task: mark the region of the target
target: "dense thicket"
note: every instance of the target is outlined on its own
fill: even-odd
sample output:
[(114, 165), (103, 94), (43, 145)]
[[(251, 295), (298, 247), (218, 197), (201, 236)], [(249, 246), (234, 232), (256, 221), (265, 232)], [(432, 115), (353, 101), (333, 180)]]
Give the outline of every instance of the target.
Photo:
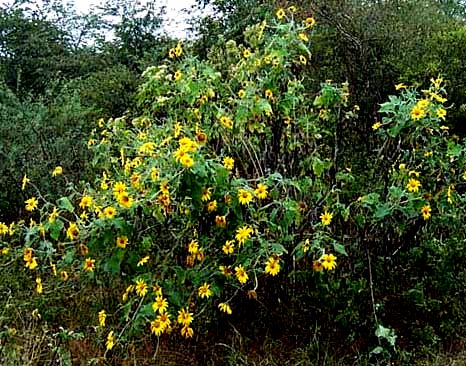
[[(466, 278), (461, 206), (464, 200), (463, 163), (466, 79), (466, 10), (462, 1), (418, 0), (397, 1), (327, 0), (307, 0), (300, 2), (249, 0), (198, 0), (199, 8), (209, 7), (203, 18), (191, 20), (196, 37), (182, 42), (184, 53), (189, 54), (180, 79), (202, 64), (216, 89), (212, 96), (195, 94), (203, 81), (170, 93), (179, 96), (179, 111), (159, 107), (158, 90), (140, 75), (148, 67), (164, 61), (170, 49), (177, 44), (160, 30), (164, 13), (129, 0), (110, 0), (92, 14), (81, 15), (58, 1), (46, 1), (40, 8), (32, 1), (16, 1), (13, 6), (0, 8), (0, 223), (23, 218), (26, 195), (21, 186), (25, 173), (50, 201), (71, 192), (71, 187), (88, 187), (102, 174), (90, 163), (89, 136), (95, 133), (96, 121), (102, 117), (115, 131), (122, 127), (108, 118), (141, 116), (174, 125), (177, 115), (189, 119), (196, 114), (190, 108), (204, 108), (198, 96), (217, 104), (219, 109), (209, 111), (212, 121), (235, 98), (239, 88), (248, 89), (248, 78), (233, 73), (244, 66), (240, 61), (246, 48), (256, 51), (255, 24), (266, 18), (275, 20), (277, 8), (284, 8), (288, 19), (314, 17), (317, 22), (309, 43), (309, 57), (290, 66), (290, 75), (298, 76), (307, 100), (299, 105), (309, 106), (309, 116), (318, 116), (323, 131), (312, 131), (313, 142), (308, 147), (292, 139), (281, 127), (251, 138), (271, 115), (258, 117), (247, 125), (252, 146), (243, 148), (240, 139), (233, 150), (242, 174), (256, 179), (257, 168), (248, 159), (256, 153), (265, 167), (287, 179), (301, 178), (294, 188), (283, 185), (292, 198), (279, 213), (285, 221), (287, 211), (299, 211), (292, 205), (301, 204), (308, 222), (320, 221), (305, 200), (322, 206), (328, 197), (338, 196), (333, 232), (344, 245), (335, 278), (312, 289), (308, 285), (315, 275), (291, 260), (284, 263), (290, 275), (279, 278), (278, 282), (264, 281), (264, 290), (256, 304), (247, 298), (236, 303), (246, 309), (233, 314), (232, 323), (236, 331), (250, 341), (264, 334), (288, 347), (301, 347), (309, 358), (319, 359), (321, 353), (330, 350), (343, 358), (371, 354), (372, 362), (407, 362), (410, 356), (454, 346), (466, 337), (466, 314), (462, 305), (466, 290), (461, 279)], [(423, 96), (407, 93), (398, 99), (388, 98), (406, 85), (428, 90), (440, 77), (447, 93), (447, 119), (440, 139), (428, 136), (430, 125), (423, 131), (399, 120), (411, 115), (407, 108)], [(406, 174), (428, 176), (425, 195), (413, 201), (430, 203), (439, 214), (430, 227), (419, 216), (419, 206), (402, 206), (412, 198), (402, 192), (402, 163), (408, 167)], [(314, 199), (311, 186), (305, 186), (303, 176), (320, 177), (330, 193)], [(257, 82), (276, 86), (273, 95), (288, 95), (288, 88), (269, 74), (261, 75)], [(222, 340), (235, 338), (222, 328), (228, 323), (220, 319), (209, 330)], [(331, 100), (338, 94), (328, 79), (342, 86), (346, 109)], [(214, 133), (216, 153), (223, 153), (227, 143)], [(323, 149), (325, 157), (311, 161), (312, 145)], [(51, 180), (52, 170), (60, 164), (67, 175)], [(301, 238), (313, 234), (313, 228), (306, 228), (291, 234)], [(373, 132), (376, 121), (387, 125), (386, 134)], [(219, 70), (226, 83), (214, 79), (213, 69)], [(288, 101), (284, 101), (279, 117), (284, 118)], [(160, 82), (159, 88), (170, 90), (172, 84)], [(232, 96), (228, 98), (227, 80), (231, 81)], [(283, 152), (281, 143), (294, 150)], [(18, 292), (22, 279), (19, 275), (16, 282)], [(236, 61), (240, 67), (227, 72)], [(295, 130), (295, 139), (305, 138)], [(266, 34), (273, 27), (265, 23)], [(334, 107), (332, 118), (325, 116)], [(238, 119), (250, 112), (242, 110)], [(296, 4), (296, 13), (288, 9)], [(142, 210), (135, 217), (144, 218)]]

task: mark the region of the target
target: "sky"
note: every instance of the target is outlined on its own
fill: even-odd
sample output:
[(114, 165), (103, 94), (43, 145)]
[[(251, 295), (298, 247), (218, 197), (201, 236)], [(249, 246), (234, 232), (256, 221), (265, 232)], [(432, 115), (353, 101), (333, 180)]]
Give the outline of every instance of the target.
[[(164, 24), (164, 29), (172, 35), (172, 36), (180, 38), (185, 38), (187, 34), (187, 25), (186, 20), (188, 19), (188, 15), (181, 11), (184, 9), (190, 9), (195, 4), (195, 0), (153, 0), (158, 6), (166, 6), (167, 18)], [(93, 5), (99, 5), (100, 0), (74, 0), (75, 6), (78, 12), (86, 13)], [(13, 0), (0, 0), (0, 5), (8, 4), (13, 2)]]

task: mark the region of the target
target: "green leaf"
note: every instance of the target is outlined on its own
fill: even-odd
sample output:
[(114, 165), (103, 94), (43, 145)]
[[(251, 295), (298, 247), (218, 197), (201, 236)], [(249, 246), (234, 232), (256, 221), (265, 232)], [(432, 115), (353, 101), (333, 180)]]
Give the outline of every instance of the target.
[(376, 211), (374, 215), (376, 218), (380, 220), (387, 216), (391, 214), (391, 209), (385, 205), (382, 205), (378, 206)]
[(335, 251), (336, 252), (343, 255), (347, 256), (347, 253), (345, 249), (345, 246), (335, 241), (332, 244)]
[(63, 197), (58, 200), (58, 207), (62, 209), (64, 209), (70, 212), (74, 212), (74, 208), (72, 204), (68, 198), (67, 197)]
[(55, 220), (54, 222), (49, 224), (50, 235), (54, 240), (58, 240), (62, 231), (64, 227), (64, 223), (60, 220)]

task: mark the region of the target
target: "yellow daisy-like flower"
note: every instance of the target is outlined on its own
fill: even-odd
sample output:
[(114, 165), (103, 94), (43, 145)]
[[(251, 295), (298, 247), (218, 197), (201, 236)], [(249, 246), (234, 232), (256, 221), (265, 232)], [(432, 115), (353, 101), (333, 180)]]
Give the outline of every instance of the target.
[(113, 187), (114, 196), (117, 198), (120, 195), (126, 192), (127, 187), (126, 186), (123, 182), (116, 182)]
[(223, 252), (228, 255), (233, 254), (234, 252), (234, 241), (232, 240), (227, 240), (223, 246), (222, 247)]
[(186, 153), (180, 158), (180, 162), (183, 166), (187, 168), (191, 168), (194, 164), (194, 160), (190, 155)]
[(57, 166), (57, 168), (56, 166), (52, 172), (52, 176), (55, 177), (63, 174), (63, 168), (61, 166)]
[(223, 165), (225, 168), (226, 169), (230, 171), (234, 168), (234, 164), (235, 162), (233, 158), (228, 156), (223, 159)]
[(85, 271), (89, 272), (93, 272), (95, 268), (95, 259), (87, 258), (86, 257), (85, 262), (83, 267)]
[(282, 8), (281, 8), (276, 11), (276, 15), (277, 19), (281, 20), (282, 19), (284, 18), (286, 14), (284, 9)]
[(332, 254), (324, 254), (320, 259), (320, 261), (324, 269), (329, 270), (333, 270), (335, 267), (336, 269), (336, 260), (337, 258)]
[(170, 328), (171, 325), (170, 314), (166, 312), (163, 312), (158, 315), (156, 320), (157, 320), (160, 322), (163, 329), (165, 331)]
[(416, 179), (412, 178), (411, 179), (410, 178), (406, 187), (407, 188), (409, 192), (418, 192), (421, 185), (420, 181)]
[(187, 309), (183, 308), (182, 309), (178, 311), (178, 315), (177, 319), (178, 323), (184, 325), (184, 326), (188, 326), (192, 323), (193, 319), (193, 314), (188, 311)]
[(220, 303), (218, 306), (218, 307), (221, 311), (230, 315), (231, 313), (232, 315), (232, 310), (228, 303)]
[(242, 89), (241, 88), (238, 92), (238, 97), (242, 99), (243, 98), (246, 96), (246, 92)]
[(247, 239), (249, 239), (249, 238), (253, 232), (253, 228), (247, 225), (245, 225), (242, 227), (237, 229), (236, 232), (235, 238), (240, 244), (244, 244)]
[(220, 119), (219, 118), (221, 124), (225, 127), (229, 129), (232, 129), (233, 127), (233, 122), (230, 117), (225, 116), (221, 116)]
[(107, 315), (105, 311), (106, 310), (102, 310), (98, 313), (98, 316), (99, 326), (104, 328), (107, 316)]
[(330, 212), (326, 211), (324, 213), (320, 215), (321, 221), (324, 226), (326, 226), (330, 225), (331, 222), (333, 217), (333, 213), (328, 213)]
[(107, 206), (103, 211), (106, 218), (111, 219), (115, 217), (116, 213), (116, 209), (114, 207), (110, 206)]
[(207, 204), (207, 210), (210, 212), (214, 212), (217, 208), (217, 201), (215, 200), (212, 201)]
[(133, 204), (134, 200), (125, 192), (124, 192), (117, 196), (118, 203), (123, 207), (126, 208), (131, 208), (131, 207)]
[(90, 196), (87, 195), (83, 196), (79, 204), (79, 207), (83, 209), (91, 207), (91, 206), (93, 202), (93, 198)]
[(383, 125), (381, 124), (383, 123), (377, 122), (373, 124), (372, 127), (372, 128), (374, 131), (378, 129)]
[(210, 200), (211, 198), (211, 188), (203, 188), (201, 197), (201, 201), (205, 202)]
[(444, 108), (438, 108), (436, 112), (437, 117), (443, 120), (445, 120), (445, 119), (447, 112)]
[(428, 107), (430, 103), (429, 100), (425, 99), (421, 99), (423, 100), (419, 100), (416, 105), (421, 108), (424, 109)]
[(405, 84), (403, 83), (398, 83), (400, 84), (396, 84), (395, 87), (396, 90), (405, 89), (407, 88)]
[(309, 40), (308, 36), (304, 33), (299, 33), (298, 36), (299, 39), (304, 42), (308, 42)]
[(271, 99), (273, 98), (273, 94), (272, 90), (268, 89), (266, 90), (265, 90), (264, 94), (267, 99)]
[(238, 192), (238, 199), (240, 203), (240, 204), (245, 205), (249, 204), (252, 201), (253, 197), (253, 196), (249, 190), (243, 189), (239, 189)]
[(247, 48), (243, 50), (243, 54), (242, 52), (244, 58), (249, 58), (251, 56), (251, 52), (249, 48)]
[(151, 332), (157, 336), (157, 337), (161, 335), (163, 333), (164, 329), (164, 327), (161, 321), (157, 319), (156, 319), (150, 322), (150, 324)]
[(246, 283), (249, 277), (248, 276), (246, 271), (242, 265), (240, 265), (235, 267), (235, 275), (239, 282), (242, 284)]
[(168, 306), (168, 301), (164, 298), (161, 296), (157, 296), (154, 303), (152, 304), (152, 308), (154, 312), (164, 313), (167, 310)]
[(25, 209), (30, 212), (37, 208), (38, 204), (38, 202), (37, 198), (33, 197), (32, 197), (25, 201), (26, 204)]
[(116, 246), (123, 249), (127, 247), (126, 246), (128, 243), (128, 237), (126, 236), (120, 236), (122, 237), (118, 237), (116, 242)]
[(187, 326), (184, 326), (181, 330), (181, 335), (185, 337), (186, 338), (192, 338), (194, 333), (194, 332), (192, 328)]
[(268, 194), (267, 190), (267, 186), (263, 184), (258, 184), (256, 189), (254, 191), (255, 196), (260, 199), (264, 199), (267, 198), (267, 194)]
[(202, 298), (209, 298), (213, 294), (211, 290), (211, 285), (206, 283), (203, 284), (203, 285), (198, 288), (198, 296)]
[(148, 286), (144, 280), (143, 279), (140, 279), (136, 280), (135, 290), (137, 295), (141, 296), (139, 297), (143, 297), (147, 294), (148, 290)]
[(218, 216), (218, 214), (215, 218), (216, 227), (217, 226), (223, 228), (225, 228), (227, 223), (226, 220), (226, 216)]
[(305, 56), (301, 55), (299, 57), (299, 63), (303, 65), (306, 65), (307, 63), (307, 58)]
[(63, 282), (64, 280), (64, 282), (68, 280), (68, 276), (69, 277), (67, 272), (65, 271), (61, 271), (60, 273), (60, 277)]
[(182, 73), (182, 72), (178, 70), (179, 71), (176, 71), (173, 77), (175, 81), (179, 81), (181, 79), (183, 74)]
[(417, 105), (413, 107), (411, 111), (411, 118), (416, 121), (421, 119), (425, 116), (425, 112), (424, 109)]
[(277, 257), (271, 256), (273, 257), (269, 257), (266, 263), (265, 272), (267, 274), (274, 276), (278, 274), (281, 268), (278, 257)]
[(70, 224), (67, 230), (66, 235), (70, 240), (74, 240), (78, 238), (79, 234), (79, 230), (76, 224), (77, 223), (70, 223)]
[(107, 337), (106, 344), (106, 348), (107, 350), (111, 350), (114, 346), (115, 342), (114, 332), (112, 331), (110, 331)]
[(309, 17), (305, 19), (304, 24), (305, 22), (305, 27), (308, 28), (312, 27), (314, 26), (316, 22), (314, 18), (313, 17)]
[(188, 245), (188, 252), (191, 254), (196, 255), (199, 251), (199, 246), (197, 241), (196, 240), (192, 240)]
[(431, 216), (431, 208), (429, 204), (425, 205), (421, 208), (421, 213), (424, 219), (424, 220), (428, 220)]

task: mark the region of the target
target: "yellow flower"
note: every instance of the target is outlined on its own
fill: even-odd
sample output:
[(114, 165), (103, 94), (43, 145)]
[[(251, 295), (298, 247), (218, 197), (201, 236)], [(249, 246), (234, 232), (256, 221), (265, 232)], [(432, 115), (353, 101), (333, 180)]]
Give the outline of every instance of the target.
[(241, 244), (244, 244), (246, 240), (250, 237), (253, 232), (253, 230), (250, 226), (246, 225), (245, 225), (242, 227), (237, 229), (235, 237), (237, 241)]
[(35, 257), (33, 257), (28, 260), (27, 260), (25, 265), (28, 269), (33, 270), (38, 267), (37, 258)]
[(194, 160), (193, 159), (189, 154), (185, 153), (180, 159), (180, 163), (185, 167), (187, 168), (191, 168), (194, 164)]
[(10, 250), (9, 247), (4, 247), (3, 249), (2, 247), (1, 254), (3, 256), (4, 256), (8, 255)]
[(164, 327), (161, 321), (157, 319), (156, 319), (150, 322), (150, 324), (151, 332), (157, 336), (159, 336), (163, 333), (164, 329)]
[(220, 267), (219, 265), (219, 270), (221, 274), (227, 277), (231, 276), (232, 274), (232, 270), (230, 266), (225, 266), (221, 265)]
[(240, 204), (245, 205), (249, 204), (252, 201), (253, 197), (253, 196), (250, 191), (243, 189), (239, 189), (238, 192), (238, 197)]
[(157, 296), (154, 303), (152, 304), (152, 308), (154, 312), (164, 313), (167, 310), (168, 306), (168, 301), (164, 298), (161, 296)]
[(223, 246), (222, 247), (223, 252), (228, 255), (231, 254), (233, 254), (234, 250), (234, 241), (232, 240), (227, 240)]
[(103, 211), (106, 218), (111, 219), (116, 215), (116, 209), (114, 207), (110, 206), (107, 207), (103, 210), (105, 211)]
[(105, 322), (107, 317), (105, 310), (101, 310), (98, 314), (98, 319), (100, 328), (105, 326)]
[(63, 168), (61, 166), (57, 166), (57, 168), (56, 166), (52, 172), (52, 176), (55, 177), (61, 175), (62, 175), (63, 172)]
[(32, 197), (25, 201), (26, 205), (25, 208), (26, 210), (31, 212), (35, 209), (36, 209), (38, 205), (38, 201), (37, 198), (33, 197)]
[(270, 89), (266, 89), (264, 94), (267, 99), (272, 99), (273, 97), (273, 93)]
[(268, 194), (267, 190), (267, 186), (263, 184), (258, 184), (256, 190), (255, 188), (254, 193), (258, 199), (263, 199), (267, 198), (267, 194)]
[(246, 271), (242, 265), (240, 265), (235, 267), (235, 273), (236, 277), (241, 284), (242, 284), (246, 283), (249, 277), (248, 276), (246, 272)]
[(36, 291), (38, 294), (42, 294), (43, 290), (42, 281), (40, 277), (37, 277), (36, 280)]
[(83, 196), (80, 202), (79, 206), (83, 209), (91, 207), (91, 206), (93, 202), (93, 198), (90, 196), (87, 195)]
[(192, 338), (194, 333), (192, 328), (187, 326), (184, 326), (181, 330), (181, 335), (185, 337), (186, 338)]
[(265, 272), (267, 274), (274, 276), (278, 274), (281, 268), (278, 257), (277, 257), (271, 256), (273, 257), (269, 257), (266, 263)]
[(227, 223), (226, 220), (226, 216), (221, 216), (217, 215), (215, 218), (216, 227), (217, 226), (223, 228), (225, 228)]
[(251, 54), (251, 52), (249, 48), (247, 48), (243, 50), (243, 57), (245, 58), (249, 58)]
[(122, 182), (116, 182), (114, 185), (113, 189), (114, 195), (116, 198), (122, 194), (126, 192), (126, 185)]
[(423, 108), (422, 108), (417, 105), (416, 106), (415, 105), (411, 111), (411, 118), (416, 121), (421, 119), (425, 116), (425, 112)]
[(427, 108), (430, 102), (426, 99), (422, 99), (417, 102), (417, 106), (423, 109)]
[(309, 17), (307, 18), (306, 18), (304, 22), (305, 22), (305, 27), (308, 28), (312, 27), (314, 26), (316, 22), (314, 18), (313, 17)]
[(421, 185), (420, 181), (413, 178), (410, 178), (406, 187), (407, 188), (409, 192), (418, 192), (419, 188)]
[(203, 202), (208, 201), (211, 199), (211, 188), (203, 188), (202, 193), (201, 199)]
[(199, 246), (197, 241), (196, 240), (192, 240), (188, 245), (188, 251), (189, 253), (194, 255), (198, 253), (199, 249)]
[(58, 210), (55, 206), (52, 211), (53, 212), (49, 214), (49, 218), (48, 219), (49, 223), (53, 223), (57, 219), (59, 215)]
[(130, 208), (133, 204), (133, 198), (131, 198), (126, 192), (122, 192), (124, 193), (119, 194), (117, 198), (118, 201), (121, 206), (125, 208)]
[(176, 71), (174, 75), (174, 79), (175, 81), (179, 81), (182, 77), (182, 72), (178, 70), (179, 71)]
[(85, 261), (84, 266), (84, 270), (88, 272), (93, 272), (95, 267), (95, 260), (90, 258), (86, 258)]
[(202, 298), (209, 298), (213, 294), (211, 290), (211, 285), (206, 283), (203, 284), (203, 285), (198, 288), (198, 296)]
[(241, 88), (238, 92), (238, 97), (242, 99), (243, 98), (246, 96), (246, 92), (242, 89)]
[(320, 261), (324, 269), (329, 270), (333, 270), (336, 266), (336, 260), (337, 258), (332, 254), (324, 254), (320, 259)]
[(431, 208), (429, 204), (425, 205), (421, 208), (421, 213), (424, 219), (424, 220), (428, 220), (431, 216)]
[(215, 200), (212, 201), (207, 204), (207, 210), (210, 212), (214, 212), (217, 208), (217, 201)]
[(67, 272), (66, 271), (62, 271), (60, 272), (60, 276), (62, 280), (63, 282), (64, 280), (64, 282), (68, 280), (68, 276), (69, 277)]
[(235, 162), (233, 158), (228, 156), (223, 159), (223, 164), (225, 168), (226, 169), (230, 171), (234, 168), (234, 164)]
[(148, 290), (148, 287), (144, 280), (143, 279), (140, 279), (136, 280), (135, 290), (137, 295), (141, 296), (139, 297), (143, 297), (147, 294)]
[(152, 180), (155, 181), (159, 179), (160, 173), (158, 169), (154, 167), (151, 170), (150, 175)]
[(221, 124), (225, 127), (229, 129), (232, 129), (233, 127), (233, 122), (229, 117), (225, 116), (221, 116), (220, 119), (219, 118)]
[(166, 312), (161, 312), (157, 317), (157, 319), (156, 320), (160, 322), (162, 327), (164, 331), (167, 331), (170, 327), (171, 325), (170, 314)]
[(76, 224), (77, 223), (70, 223), (68, 228), (66, 232), (66, 236), (71, 240), (74, 240), (78, 238), (79, 234), (79, 230)]
[(381, 124), (383, 123), (377, 122), (373, 124), (372, 127), (372, 128), (374, 131), (378, 129), (383, 125)]
[(177, 319), (178, 323), (183, 325), (187, 327), (188, 326), (190, 325), (193, 320), (192, 313), (191, 313), (186, 309), (182, 308), (182, 309), (178, 311), (178, 315)]
[(447, 111), (443, 108), (438, 108), (436, 112), (437, 117), (443, 120), (445, 120), (445, 115), (446, 117)]
[(321, 220), (322, 224), (322, 225), (326, 226), (330, 225), (331, 222), (333, 217), (333, 213), (328, 213), (330, 212), (326, 211), (324, 213), (320, 215)]
[(396, 84), (395, 87), (396, 90), (405, 89), (407, 88), (405, 84), (403, 83), (398, 83), (400, 84)]
[(118, 237), (116, 243), (117, 247), (122, 248), (124, 249), (128, 243), (128, 237), (126, 236), (120, 236), (122, 237)]
[(24, 190), (28, 182), (29, 184), (30, 180), (31, 179), (27, 178), (27, 177), (25, 174), (22, 180), (22, 190)]
[(303, 41), (304, 42), (308, 42), (309, 38), (308, 37), (305, 33), (299, 33), (298, 35), (299, 39)]
[(301, 65), (306, 65), (307, 63), (307, 58), (305, 56), (301, 55), (299, 57), (299, 63), (303, 64)]
[(232, 310), (228, 303), (220, 303), (218, 306), (218, 307), (221, 311), (230, 315), (231, 313), (232, 315)]
[(111, 350), (113, 348), (115, 341), (115, 339), (113, 331), (110, 331), (107, 337), (106, 344), (106, 348), (107, 350)]
[(276, 15), (277, 19), (281, 20), (282, 19), (283, 19), (286, 14), (284, 9), (282, 8), (281, 8), (276, 11)]
[(146, 256), (142, 258), (138, 261), (137, 266), (138, 267), (142, 266), (148, 262), (150, 258), (150, 256)]

